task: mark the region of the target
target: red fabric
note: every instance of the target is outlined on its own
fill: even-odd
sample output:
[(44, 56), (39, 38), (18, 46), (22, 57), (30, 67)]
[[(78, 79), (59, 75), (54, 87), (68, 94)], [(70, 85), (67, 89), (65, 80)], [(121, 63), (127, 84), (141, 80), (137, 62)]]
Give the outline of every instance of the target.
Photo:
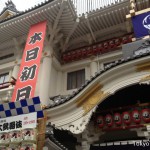
[[(45, 35), (46, 29), (46, 21), (42, 21), (44, 22), (41, 22), (31, 26), (29, 32), (24, 51), (21, 64), (19, 73), (15, 88), (13, 94), (12, 98), (12, 102), (16, 101), (17, 96), (17, 92), (19, 88), (20, 89), (29, 85), (30, 87), (31, 85), (31, 92), (29, 98), (34, 97), (34, 95), (36, 84), (37, 79), (38, 75), (39, 67), (40, 67), (40, 63), (43, 47)], [(25, 66), (29, 67), (33, 65), (35, 65), (33, 64), (37, 65), (37, 67), (35, 73), (34, 79), (30, 80), (30, 79), (24, 82), (22, 82), (20, 78), (22, 74), (23, 69)], [(36, 47), (38, 47), (41, 49), (39, 49), (37, 58), (34, 60), (26, 61), (27, 50), (28, 51)], [(31, 38), (36, 33), (42, 33), (41, 38), (43, 38), (39, 41), (37, 41), (33, 44), (30, 44)]]

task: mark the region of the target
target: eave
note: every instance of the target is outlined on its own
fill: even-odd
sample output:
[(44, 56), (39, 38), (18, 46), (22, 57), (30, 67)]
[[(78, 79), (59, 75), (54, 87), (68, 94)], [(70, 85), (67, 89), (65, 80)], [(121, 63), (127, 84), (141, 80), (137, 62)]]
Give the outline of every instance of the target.
[(49, 118), (48, 122), (49, 122), (57, 128), (60, 129), (68, 130), (75, 134), (77, 134), (81, 133), (85, 130), (87, 125), (89, 122), (93, 112), (95, 112), (98, 105), (104, 100), (108, 97), (112, 95), (119, 90), (123, 88), (125, 88), (134, 84), (149, 84), (150, 82), (149, 69), (150, 71), (150, 53), (145, 53), (145, 54), (119, 60), (114, 63), (109, 65), (103, 70), (99, 72), (98, 72), (89, 80), (76, 91), (75, 91), (70, 95), (65, 98), (55, 102), (55, 103), (49, 106), (47, 106), (46, 110)]
[[(30, 26), (33, 24), (37, 23), (44, 20), (47, 20), (48, 24), (53, 24), (60, 9), (62, 0), (56, 0), (54, 1), (48, 1), (41, 5), (31, 9), (22, 13), (20, 13), (8, 19), (4, 20), (0, 22), (0, 32), (1, 34), (0, 43), (2, 43), (11, 39), (14, 37), (18, 37), (27, 34)], [(73, 25), (75, 21), (76, 17), (76, 16), (73, 9), (70, 7), (72, 7), (69, 2), (66, 1), (66, 3), (65, 7), (62, 12), (61, 17), (62, 18), (59, 18), (58, 26), (60, 26), (62, 27), (62, 31), (65, 37), (67, 36), (70, 29)], [(63, 23), (64, 22), (68, 25), (63, 27)], [(70, 17), (65, 17), (68, 16)], [(67, 27), (69, 26), (70, 28)]]

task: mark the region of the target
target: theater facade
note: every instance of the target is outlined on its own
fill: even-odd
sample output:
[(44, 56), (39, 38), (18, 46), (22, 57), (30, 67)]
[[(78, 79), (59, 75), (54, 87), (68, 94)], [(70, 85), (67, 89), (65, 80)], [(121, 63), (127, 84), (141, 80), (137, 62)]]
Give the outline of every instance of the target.
[(12, 0), (7, 2), (5, 7), (0, 14), (0, 117), (0, 149), (13, 149), (52, 150), (81, 150), (116, 149), (141, 149), (150, 147), (150, 97), (149, 93), (150, 89), (150, 4), (149, 0), (126, 0), (108, 1), (103, 4), (101, 1), (93, 1), (87, 0), (79, 5), (83, 10), (87, 1), (87, 6), (95, 6), (99, 7), (78, 15), (77, 0), (48, 0), (22, 12), (18, 11)]

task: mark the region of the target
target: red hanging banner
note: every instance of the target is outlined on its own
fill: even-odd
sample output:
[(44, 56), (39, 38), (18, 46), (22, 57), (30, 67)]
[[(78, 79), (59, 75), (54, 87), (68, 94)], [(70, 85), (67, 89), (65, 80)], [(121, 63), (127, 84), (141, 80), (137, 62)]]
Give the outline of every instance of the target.
[(34, 97), (34, 95), (36, 84), (38, 73), (40, 65), (40, 61), (42, 53), (44, 41), (46, 30), (46, 21), (44, 21), (37, 24), (31, 26), (29, 32), (26, 44), (23, 55), (19, 73), (18, 76), (17, 82), (13, 93), (12, 100), (13, 102), (19, 100)]

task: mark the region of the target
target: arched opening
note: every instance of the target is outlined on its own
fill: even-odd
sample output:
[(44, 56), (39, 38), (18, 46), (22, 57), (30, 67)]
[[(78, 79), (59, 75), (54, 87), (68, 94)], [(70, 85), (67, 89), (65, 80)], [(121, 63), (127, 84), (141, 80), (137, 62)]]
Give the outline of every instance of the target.
[[(142, 119), (142, 113), (141, 113), (143, 110), (150, 109), (150, 85), (142, 84), (143, 85), (136, 84), (125, 88), (118, 91), (113, 95), (112, 95), (103, 101), (97, 108), (91, 119), (87, 129), (91, 141), (93, 136), (93, 143), (91, 142), (91, 150), (103, 149), (99, 147), (102, 143), (107, 146), (107, 143), (113, 142), (112, 143), (113, 146), (115, 141), (128, 141), (139, 140), (143, 140), (149, 137), (147, 130), (146, 126), (150, 121), (145, 123)], [(129, 112), (131, 118), (131, 122), (129, 124), (125, 124), (123, 119), (124, 113), (125, 112)], [(139, 111), (140, 118), (140, 122), (136, 122), (132, 116), (133, 115), (135, 110)], [(120, 114), (120, 118), (122, 119), (120, 124), (116, 124), (115, 118), (115, 114), (116, 114), (118, 113)], [(98, 122), (98, 117), (100, 117), (100, 122), (103, 122), (103, 126), (100, 126)], [(111, 120), (106, 120), (108, 114), (112, 117)], [(112, 121), (112, 125), (108, 123)]]
[[(83, 148), (83, 147), (90, 146), (90, 150), (109, 149), (105, 147), (106, 148), (96, 147), (95, 145), (99, 146), (104, 143), (107, 147), (107, 143), (113, 143), (117, 141), (125, 141), (142, 140), (146, 139), (145, 132), (147, 132), (146, 127), (144, 126), (138, 126), (141, 124), (137, 124), (135, 123), (132, 125), (138, 125), (131, 128), (126, 128), (130, 126), (126, 125), (125, 127), (125, 124), (118, 126), (120, 127), (121, 126), (121, 128), (114, 129), (113, 130), (114, 126), (110, 127), (99, 128), (99, 126), (97, 123), (97, 117), (100, 115), (113, 114), (117, 112), (122, 114), (125, 111), (132, 111), (134, 107), (135, 108), (139, 108), (141, 109), (146, 108), (150, 108), (150, 91), (150, 85), (144, 85), (134, 84), (136, 85), (129, 86), (116, 92), (114, 95), (112, 95), (106, 99), (100, 104), (99, 105), (96, 110), (93, 114), (85, 130), (82, 134), (77, 135), (73, 135), (71, 132), (67, 131), (58, 130), (54, 129), (54, 135), (57, 140), (63, 145), (67, 148), (73, 150), (79, 150)], [(125, 148), (126, 149), (130, 149), (130, 147), (125, 147)], [(108, 147), (112, 150), (114, 148)], [(121, 145), (121, 142), (118, 143)], [(124, 149), (119, 147), (117, 148)]]
[(145, 103), (150, 102), (150, 93), (149, 95), (150, 89), (150, 85), (142, 84), (143, 85), (136, 84), (125, 88), (118, 91), (113, 95), (104, 100), (99, 106), (98, 105), (97, 111), (102, 110), (113, 108), (115, 108), (125, 106), (134, 105), (138, 103)]
[(75, 147), (77, 143), (77, 139), (70, 133), (72, 132), (66, 131), (62, 131), (55, 129), (54, 131), (54, 135), (57, 140), (63, 145), (67, 148), (69, 149), (67, 150), (75, 150)]

